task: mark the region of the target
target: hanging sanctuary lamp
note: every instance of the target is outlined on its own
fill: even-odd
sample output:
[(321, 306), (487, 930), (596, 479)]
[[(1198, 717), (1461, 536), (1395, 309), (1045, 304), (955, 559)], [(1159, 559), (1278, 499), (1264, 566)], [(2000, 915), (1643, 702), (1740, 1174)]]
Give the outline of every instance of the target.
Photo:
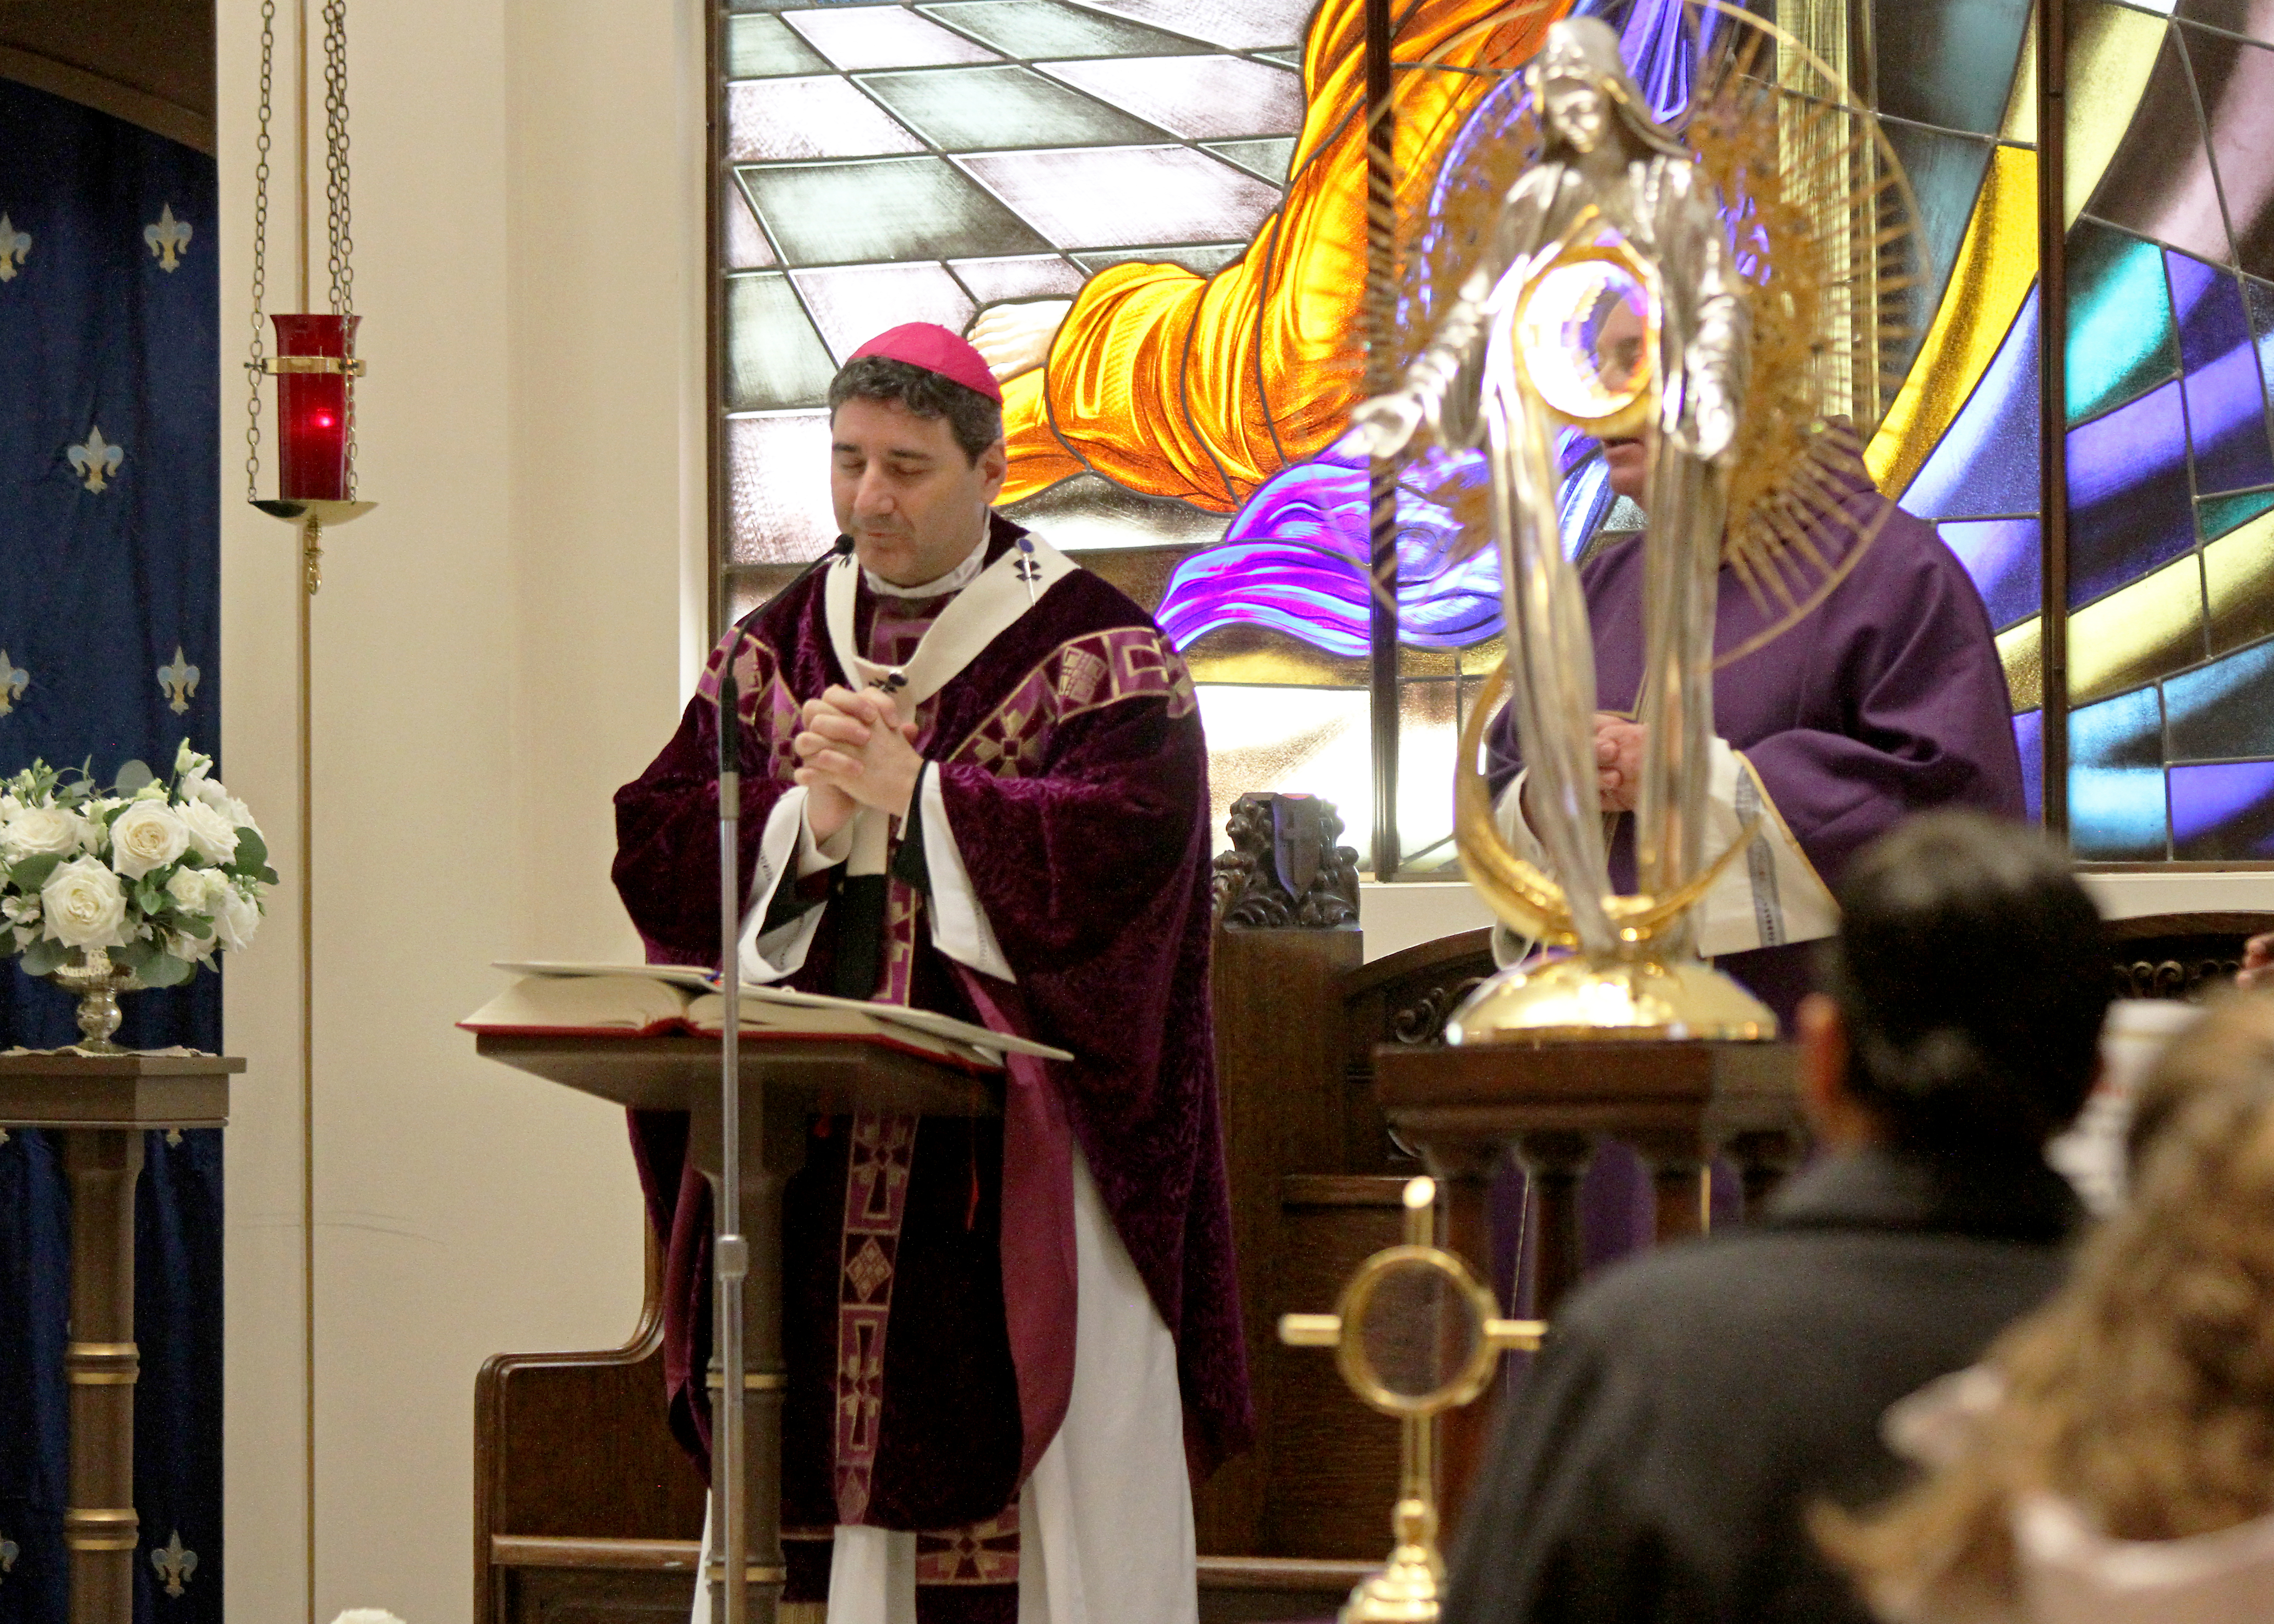
[[(246, 471), (248, 501), (267, 514), (297, 524), (303, 539), (305, 588), (311, 596), (320, 588), (321, 529), (358, 518), (377, 505), (357, 498), (354, 381), (365, 369), (356, 355), (347, 114), (344, 0), (326, 0), (322, 7), (328, 312), (309, 312), (312, 251), (307, 152), (310, 126), (306, 100), (305, 2), (300, 7), (298, 155), (298, 296), (303, 312), (264, 315), (275, 0), (264, 0), (255, 190)], [(262, 380), (276, 379), (277, 490), (273, 500), (260, 495)], [(267, 353), (265, 321), (274, 324), (275, 353)]]

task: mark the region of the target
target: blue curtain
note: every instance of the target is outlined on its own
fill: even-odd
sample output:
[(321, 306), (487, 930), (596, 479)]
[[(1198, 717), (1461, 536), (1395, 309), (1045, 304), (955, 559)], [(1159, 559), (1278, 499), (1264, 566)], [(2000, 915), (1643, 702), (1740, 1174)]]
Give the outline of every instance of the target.
[[(0, 774), (41, 757), (111, 780), (129, 760), (167, 770), (182, 739), (219, 755), (218, 560), (220, 440), (216, 179), (213, 159), (115, 118), (0, 79)], [(218, 1131), (149, 1135), (138, 1204), (136, 1500), (144, 1542), (136, 1557), (138, 1621), (220, 1624), (222, 1579), (222, 1150)], [(16, 1129), (0, 1147), (0, 1624), (62, 1624), (65, 1615), (66, 1390), (64, 1380), (69, 1218), (59, 1136)], [(207, 972), (185, 988), (128, 995), (123, 1043), (222, 1049), (220, 980)], [(76, 1040), (70, 1000), (11, 964), (0, 973), (0, 1046), (53, 1047)]]

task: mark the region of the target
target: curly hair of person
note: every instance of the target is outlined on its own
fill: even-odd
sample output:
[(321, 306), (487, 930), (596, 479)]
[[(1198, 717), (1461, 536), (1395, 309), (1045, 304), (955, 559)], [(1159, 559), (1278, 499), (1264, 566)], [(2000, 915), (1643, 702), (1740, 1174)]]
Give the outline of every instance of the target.
[(2002, 1385), (2002, 1398), (1976, 1422), (1957, 1459), (1879, 1511), (1860, 1516), (1821, 1504), (1809, 1518), (1819, 1545), (1884, 1619), (1946, 1624), (2010, 1617), (2019, 1591), (2010, 1511), (2025, 1495), (2047, 1492), (2072, 1502), (2112, 1538), (2141, 1542), (2177, 1538), (2229, 1528), (2274, 1511), (2274, 994), (2228, 994), (2167, 1049), (2143, 1086), (2134, 1199), (2087, 1243), (2069, 1284), (1995, 1343), (1984, 1362)]

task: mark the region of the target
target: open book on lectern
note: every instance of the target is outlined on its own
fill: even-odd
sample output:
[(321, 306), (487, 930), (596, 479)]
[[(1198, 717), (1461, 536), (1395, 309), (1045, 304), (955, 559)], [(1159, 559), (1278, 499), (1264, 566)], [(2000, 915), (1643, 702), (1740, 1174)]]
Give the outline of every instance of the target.
[[(679, 1032), (711, 1036), (720, 1033), (724, 1001), (712, 973), (689, 966), (500, 961), (493, 966), (523, 978), (456, 1025), (477, 1034), (525, 1035), (651, 1036)], [(1062, 1049), (931, 1011), (744, 982), (740, 990), (740, 1029), (748, 1035), (879, 1037), (928, 1054), (995, 1068), (1005, 1052), (1064, 1061), (1074, 1056)]]

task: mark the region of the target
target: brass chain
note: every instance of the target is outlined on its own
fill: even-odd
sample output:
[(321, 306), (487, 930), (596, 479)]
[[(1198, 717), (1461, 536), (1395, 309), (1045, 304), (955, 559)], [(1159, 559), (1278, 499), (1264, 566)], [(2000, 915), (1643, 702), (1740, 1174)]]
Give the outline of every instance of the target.
[(258, 501), (261, 402), (266, 353), (265, 304), (265, 255), (267, 228), (275, 0), (263, 0), (261, 39), (253, 231), (250, 357), (245, 365), (248, 373), (247, 473), (247, 501)]
[(332, 314), (342, 319), (344, 331), (343, 354), (350, 363), (343, 376), (346, 421), (346, 497), (353, 500), (357, 488), (353, 289), (344, 0), (324, 0), (324, 29), (328, 264)]

